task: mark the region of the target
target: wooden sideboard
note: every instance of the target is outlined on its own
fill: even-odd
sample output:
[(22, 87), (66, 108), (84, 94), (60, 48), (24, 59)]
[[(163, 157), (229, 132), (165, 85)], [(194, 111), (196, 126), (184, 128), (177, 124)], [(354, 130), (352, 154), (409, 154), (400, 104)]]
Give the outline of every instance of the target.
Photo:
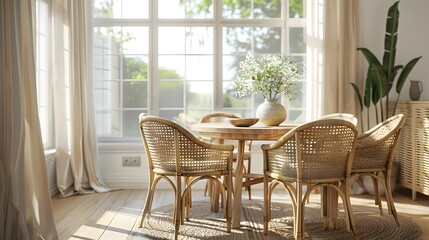
[[(412, 190), (412, 199), (415, 200), (417, 191), (429, 196), (429, 101), (403, 101), (398, 103), (396, 110), (396, 113), (403, 113), (406, 117), (406, 121), (402, 129), (396, 154), (396, 158), (400, 163), (400, 172), (399, 185), (408, 188)], [(389, 107), (393, 107), (394, 103), (392, 102)]]

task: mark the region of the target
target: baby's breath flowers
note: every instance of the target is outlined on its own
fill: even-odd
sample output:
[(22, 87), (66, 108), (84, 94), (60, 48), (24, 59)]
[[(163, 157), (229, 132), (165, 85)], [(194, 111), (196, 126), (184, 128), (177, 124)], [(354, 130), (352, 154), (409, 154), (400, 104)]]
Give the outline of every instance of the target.
[(291, 100), (301, 93), (301, 86), (300, 81), (303, 75), (302, 73), (303, 67), (301, 63), (289, 57), (281, 55), (268, 55), (256, 56), (248, 55), (245, 60), (239, 63), (239, 68), (237, 72), (237, 79), (235, 83), (237, 89), (236, 93), (238, 97), (240, 97), (252, 94), (262, 94), (265, 99), (276, 99), (282, 95)]

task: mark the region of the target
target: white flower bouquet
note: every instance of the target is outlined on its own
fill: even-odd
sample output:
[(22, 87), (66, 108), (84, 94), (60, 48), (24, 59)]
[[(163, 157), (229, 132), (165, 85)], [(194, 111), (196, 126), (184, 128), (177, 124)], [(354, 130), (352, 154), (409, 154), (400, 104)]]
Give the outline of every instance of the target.
[(239, 68), (237, 72), (237, 79), (235, 83), (237, 91), (236, 92), (237, 96), (240, 97), (252, 94), (262, 94), (265, 99), (276, 99), (282, 95), (291, 100), (301, 93), (301, 86), (300, 81), (303, 76), (303, 67), (301, 63), (289, 57), (281, 55), (268, 55), (256, 56), (248, 55), (245, 60), (239, 63)]

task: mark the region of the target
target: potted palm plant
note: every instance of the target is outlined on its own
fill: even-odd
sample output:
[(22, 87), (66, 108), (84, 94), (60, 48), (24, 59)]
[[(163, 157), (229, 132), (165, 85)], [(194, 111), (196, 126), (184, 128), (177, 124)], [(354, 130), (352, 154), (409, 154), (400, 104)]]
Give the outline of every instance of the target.
[(292, 99), (301, 93), (300, 81), (303, 75), (302, 72), (303, 68), (301, 63), (288, 56), (278, 55), (266, 55), (258, 56), (248, 55), (245, 60), (239, 63), (239, 68), (237, 72), (237, 79), (235, 83), (237, 89), (236, 93), (239, 98), (251, 94), (261, 94), (264, 98), (264, 102), (257, 108), (256, 117), (260, 119), (259, 121), (268, 126), (276, 126), (283, 122), (286, 118), (286, 110), (277, 100), (282, 96)]
[[(362, 131), (365, 131), (363, 123), (362, 115), (365, 106), (367, 113), (367, 129), (370, 129), (370, 109), (372, 105), (375, 110), (375, 120), (376, 124), (383, 121), (391, 116), (395, 115), (397, 103), (404, 84), (409, 74), (421, 57), (412, 58), (405, 66), (401, 65), (395, 65), (396, 49), (396, 44), (398, 40), (399, 11), (398, 9), (399, 1), (397, 1), (389, 8), (386, 21), (386, 30), (384, 42), (384, 53), (382, 61), (379, 61), (375, 55), (367, 48), (358, 48), (357, 50), (362, 52), (369, 65), (367, 72), (367, 76), (365, 86), (362, 94), (357, 84), (351, 83), (359, 104), (361, 113), (361, 127)], [(393, 87), (395, 81), (396, 79), (395, 91), (396, 89), (397, 96), (393, 107), (389, 107), (389, 94)], [(400, 72), (399, 77), (397, 78), (398, 72)]]

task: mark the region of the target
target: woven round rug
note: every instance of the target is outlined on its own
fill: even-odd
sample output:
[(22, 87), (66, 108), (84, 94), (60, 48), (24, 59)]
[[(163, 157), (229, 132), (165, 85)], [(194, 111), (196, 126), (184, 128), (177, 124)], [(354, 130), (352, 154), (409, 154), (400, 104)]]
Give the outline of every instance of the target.
[[(224, 213), (222, 209), (216, 213), (210, 212), (210, 205), (208, 201), (193, 202), (190, 212), (190, 219), (180, 226), (179, 239), (270, 239), (293, 239), (293, 211), (290, 203), (280, 202), (273, 202), (271, 206), (271, 220), (269, 224), (269, 235), (263, 235), (263, 200), (244, 200), (242, 206), (241, 229), (232, 229), (231, 233), (226, 233), (226, 223), (224, 217)], [(380, 217), (378, 208), (359, 206), (352, 206), (357, 226), (357, 239), (387, 239), (391, 240), (416, 239), (421, 233), (420, 227), (410, 219), (399, 215), (400, 227), (396, 226), (393, 216), (386, 214)], [(349, 239), (355, 239), (352, 233), (348, 232), (345, 225), (342, 205), (340, 203), (339, 222), (340, 228), (333, 230), (323, 230), (323, 223), (320, 214), (320, 205), (316, 203), (306, 204), (305, 211), (305, 231), (306, 239), (336, 239), (340, 240)], [(145, 219), (144, 227), (139, 230), (139, 235), (151, 239), (173, 239), (174, 235), (174, 226), (172, 220), (173, 205), (168, 205), (152, 210), (151, 214)]]

